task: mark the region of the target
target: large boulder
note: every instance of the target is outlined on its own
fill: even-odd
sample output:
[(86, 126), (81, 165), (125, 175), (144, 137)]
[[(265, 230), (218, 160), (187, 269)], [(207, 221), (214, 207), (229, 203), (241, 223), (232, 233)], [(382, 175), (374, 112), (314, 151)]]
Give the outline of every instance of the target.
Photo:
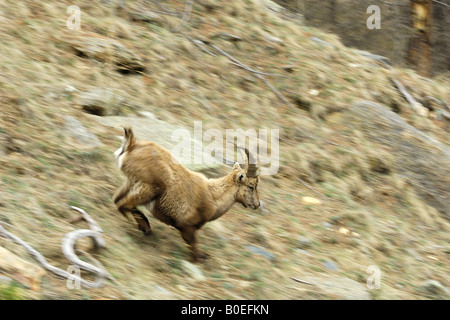
[(70, 41), (70, 43), (79, 56), (83, 56), (105, 62), (112, 62), (120, 72), (139, 72), (145, 70), (145, 65), (143, 59), (136, 53), (122, 43), (117, 40), (97, 35), (84, 35)]
[(370, 140), (389, 152), (393, 157), (395, 170), (407, 179), (409, 184), (415, 189), (416, 193), (420, 196), (431, 206), (437, 209), (446, 219), (450, 219), (450, 208), (449, 204), (450, 194), (450, 152), (445, 145), (423, 133), (408, 123), (397, 114), (391, 111), (386, 107), (370, 101), (358, 101), (345, 111), (342, 118), (342, 124), (359, 130)]
[(103, 125), (120, 129), (122, 127), (126, 125), (130, 126), (138, 139), (156, 142), (170, 151), (173, 151), (176, 146), (180, 144), (179, 135), (174, 136), (174, 132), (190, 132), (188, 139), (191, 143), (191, 153), (180, 153), (180, 157), (176, 156), (178, 160), (188, 168), (192, 170), (201, 172), (211, 177), (219, 176), (221, 173), (221, 165), (218, 160), (214, 158), (210, 155), (202, 151), (202, 163), (195, 163), (194, 158), (194, 144), (202, 145), (202, 141), (197, 141), (193, 136), (192, 129), (180, 127), (158, 119), (154, 117), (137, 117), (115, 116), (104, 117), (92, 116)]

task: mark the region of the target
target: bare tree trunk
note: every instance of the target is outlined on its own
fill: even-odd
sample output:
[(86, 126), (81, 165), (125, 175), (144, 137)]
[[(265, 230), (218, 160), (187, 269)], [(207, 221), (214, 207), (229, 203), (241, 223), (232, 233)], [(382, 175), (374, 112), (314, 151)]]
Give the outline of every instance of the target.
[(432, 48), (431, 44), (432, 28), (432, 0), (411, 0), (411, 9), (412, 23), (414, 34), (409, 41), (408, 56), (408, 62), (412, 68), (416, 70), (420, 75), (430, 77), (431, 76), (432, 64)]

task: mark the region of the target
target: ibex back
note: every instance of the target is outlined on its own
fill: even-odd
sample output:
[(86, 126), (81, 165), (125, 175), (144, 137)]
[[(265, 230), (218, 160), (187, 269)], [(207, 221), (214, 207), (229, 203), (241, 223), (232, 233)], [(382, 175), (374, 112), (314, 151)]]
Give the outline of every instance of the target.
[(245, 207), (257, 209), (260, 205), (257, 189), (259, 178), (259, 169), (248, 149), (244, 148), (246, 155), (246, 168), (244, 169), (236, 162), (228, 175), (215, 179), (208, 179), (202, 174), (191, 171), (179, 163), (173, 162), (171, 152), (154, 142), (136, 141), (132, 129), (126, 126), (124, 143), (115, 153), (119, 168), (126, 175), (127, 179), (123, 185), (116, 193), (114, 197), (114, 202), (121, 213), (130, 220), (130, 213), (138, 223), (138, 229), (148, 236), (152, 233), (150, 224), (147, 218), (136, 206), (144, 205), (159, 220), (178, 229), (186, 242), (190, 247), (193, 261), (197, 262), (206, 257), (198, 252), (196, 241), (196, 231), (202, 227), (206, 222), (214, 220), (220, 217), (229, 210), (234, 203), (239, 202)]

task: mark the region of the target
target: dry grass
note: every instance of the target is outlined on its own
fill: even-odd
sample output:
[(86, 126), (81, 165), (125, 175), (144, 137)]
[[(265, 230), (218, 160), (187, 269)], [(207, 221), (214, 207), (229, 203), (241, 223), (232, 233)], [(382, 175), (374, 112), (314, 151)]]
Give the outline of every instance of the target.
[[(367, 266), (375, 264), (383, 270), (382, 289), (372, 293), (375, 298), (423, 298), (416, 288), (422, 280), (434, 278), (448, 285), (448, 224), (393, 172), (389, 154), (374, 147), (360, 134), (333, 123), (333, 108), (346, 108), (351, 101), (362, 98), (376, 100), (398, 110), (405, 119), (423, 126), (437, 139), (448, 144), (448, 134), (435, 119), (417, 119), (390, 83), (391, 72), (341, 45), (337, 37), (283, 19), (253, 0), (219, 2), (219, 9), (209, 12), (199, 4), (195, 4), (189, 25), (181, 25), (177, 17), (165, 16), (162, 26), (130, 21), (126, 12), (116, 12), (106, 5), (81, 0), (82, 32), (118, 39), (143, 57), (148, 68), (141, 74), (126, 75), (117, 72), (112, 64), (79, 57), (71, 49), (69, 40), (78, 35), (65, 28), (67, 3), (58, 1), (30, 4), (7, 0), (0, 5), (0, 46), (3, 52), (0, 56), (0, 135), (7, 137), (7, 156), (0, 158), (0, 219), (16, 226), (12, 231), (39, 250), (54, 264), (63, 267), (66, 262), (59, 247), (64, 234), (75, 229), (68, 222), (72, 216), (68, 205), (80, 206), (89, 212), (105, 230), (108, 249), (95, 255), (124, 288), (120, 289), (111, 283), (106, 290), (67, 290), (64, 281), (51, 275), (45, 277), (41, 292), (22, 291), (26, 298), (75, 299), (123, 298), (122, 289), (137, 299), (308, 299), (327, 296), (302, 289), (288, 277), (327, 273), (322, 261), (333, 260), (340, 266), (337, 274), (365, 283)], [(203, 128), (280, 128), (281, 169), (277, 176), (262, 178), (259, 195), (267, 205), (268, 214), (264, 216), (236, 205), (225, 217), (206, 226), (200, 233), (200, 244), (212, 257), (202, 268), (208, 281), (196, 282), (183, 272), (181, 262), (189, 252), (176, 231), (152, 219), (155, 236), (146, 238), (118, 214), (111, 200), (114, 191), (123, 181), (111, 155), (119, 143), (114, 132), (97, 124), (76, 105), (77, 93), (65, 91), (68, 84), (82, 91), (95, 87), (110, 88), (122, 92), (139, 107), (127, 111), (128, 115), (146, 110), (171, 123), (192, 128), (194, 120), (203, 120)], [(266, 77), (287, 96), (294, 93), (309, 100), (313, 107), (286, 106), (255, 76), (230, 64), (225, 57), (207, 55), (179, 33), (178, 28), (196, 37), (209, 38), (220, 32), (229, 32), (244, 39), (236, 44), (216, 37), (214, 43), (250, 67), (269, 73), (284, 73), (287, 77)], [(66, 138), (63, 118), (67, 115), (75, 116), (105, 145), (95, 150), (83, 150)], [(436, 80), (425, 79), (408, 70), (395, 69), (398, 74), (420, 92), (450, 102), (448, 79)], [(246, 245), (260, 246), (276, 255), (275, 263), (249, 252)], [(308, 256), (296, 250), (297, 235), (307, 236), (312, 243)], [(183, 11), (184, 1), (167, 1), (166, 6), (174, 11)], [(321, 198), (322, 205), (302, 204), (303, 196)], [(333, 49), (311, 41), (311, 35), (336, 45)], [(405, 248), (414, 248), (424, 259), (419, 261), (406, 252)], [(292, 73), (283, 72), (284, 65), (296, 65)], [(342, 226), (353, 232), (347, 236), (338, 231)], [(267, 40), (267, 34), (281, 39), (282, 43)], [(138, 1), (127, 1), (127, 5), (139, 9)], [(0, 239), (0, 245), (9, 246), (7, 241)], [(316, 89), (319, 95), (309, 94)]]

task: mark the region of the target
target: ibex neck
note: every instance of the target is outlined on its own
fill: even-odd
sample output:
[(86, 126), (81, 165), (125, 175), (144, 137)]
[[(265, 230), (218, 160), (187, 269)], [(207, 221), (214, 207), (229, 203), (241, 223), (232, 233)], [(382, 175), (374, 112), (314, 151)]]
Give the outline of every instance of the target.
[(214, 220), (218, 218), (228, 211), (231, 207), (236, 201), (236, 195), (238, 188), (233, 181), (234, 177), (232, 173), (226, 176), (216, 179), (209, 179), (209, 189), (213, 198), (215, 205), (215, 211), (210, 220)]

